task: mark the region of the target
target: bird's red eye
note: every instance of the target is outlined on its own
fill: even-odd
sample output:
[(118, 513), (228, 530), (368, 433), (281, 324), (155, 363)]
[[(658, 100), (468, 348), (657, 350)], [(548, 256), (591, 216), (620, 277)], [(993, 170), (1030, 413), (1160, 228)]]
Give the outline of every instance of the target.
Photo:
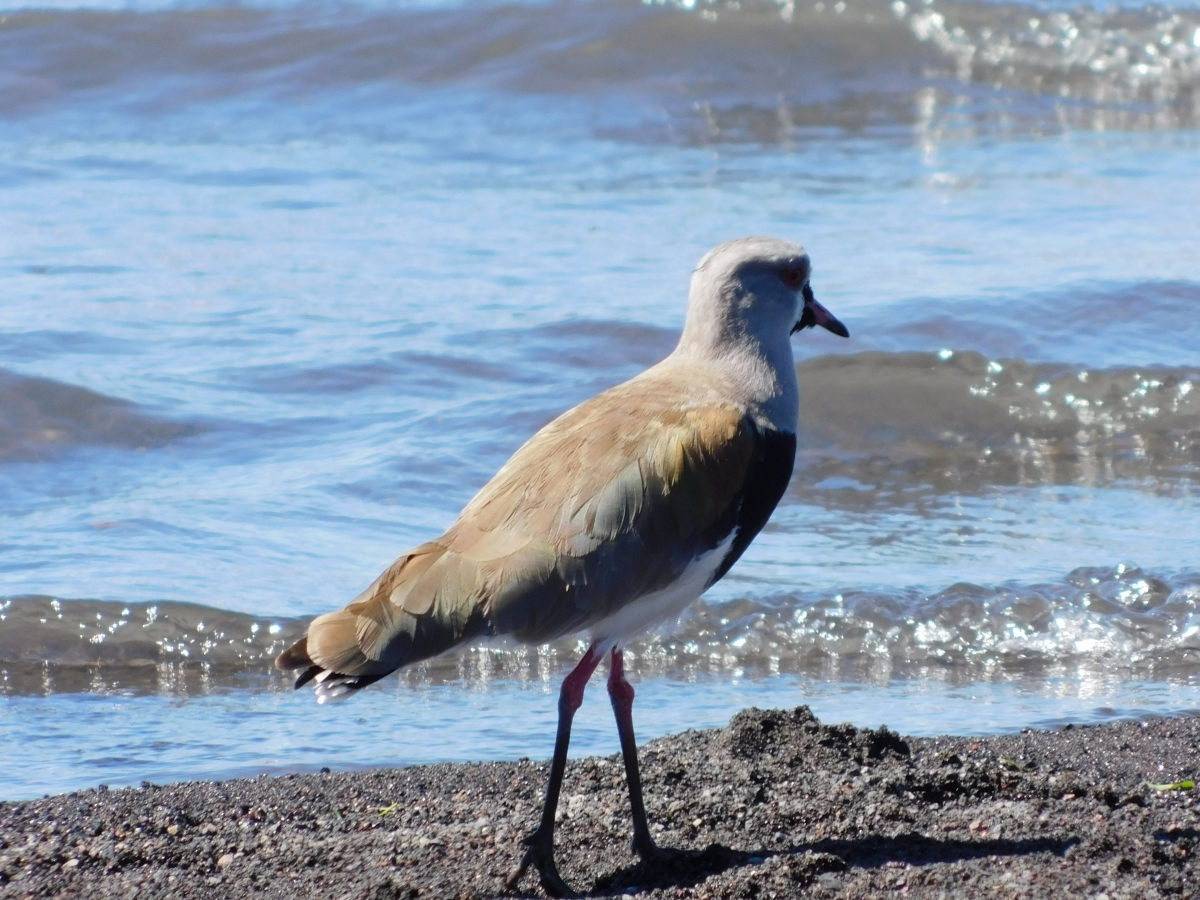
[(796, 268), (789, 268), (780, 271), (780, 278), (790, 290), (797, 290), (802, 286), (804, 273), (802, 269)]

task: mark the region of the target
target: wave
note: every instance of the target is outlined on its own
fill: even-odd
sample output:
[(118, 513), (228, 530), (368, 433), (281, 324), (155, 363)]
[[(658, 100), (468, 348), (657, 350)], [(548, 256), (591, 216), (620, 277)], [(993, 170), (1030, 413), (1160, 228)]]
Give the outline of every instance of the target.
[(68, 449), (84, 446), (103, 446), (129, 450), (137, 450), (160, 447), (179, 438), (198, 433), (199, 425), (160, 419), (141, 411), (132, 403), (50, 379), (23, 376), (0, 369), (0, 462), (46, 459)]
[(241, 673), (269, 671), (274, 657), (302, 635), (307, 621), (285, 617), (255, 617), (197, 604), (171, 602), (128, 604), (97, 600), (61, 600), (46, 596), (22, 596), (0, 601), (0, 666), (8, 689), (85, 690), (96, 668), (125, 672), (125, 680), (141, 688), (186, 678), (188, 668), (227, 680)]
[(283, 105), (311, 101), (314, 92), (379, 86), (376, 101), (389, 103), (402, 85), (459, 86), (532, 94), (597, 98), (596, 129), (611, 136), (694, 143), (787, 141), (828, 127), (1007, 128), (1173, 128), (1193, 126), (1200, 118), (1200, 10), (1181, 8), (1051, 10), (1025, 4), (854, 0), (638, 3), (631, 0), (596, 0), (587, 3), (501, 4), (393, 9), (309, 4), (273, 9), (221, 5), (160, 10), (23, 10), (0, 18), (0, 110), (7, 114), (79, 104), (117, 104), (124, 113), (153, 116), (232, 97), (263, 96)]
[(934, 593), (853, 591), (815, 595), (785, 594), (763, 599), (696, 606), (678, 634), (668, 634), (647, 644), (642, 651), (663, 666), (704, 666), (705, 659), (722, 667), (880, 680), (895, 677), (931, 677), (962, 682), (990, 678), (1083, 676), (1099, 674), (1165, 680), (1194, 678), (1200, 670), (1200, 572), (1155, 576), (1132, 565), (1075, 569), (1058, 583), (986, 586), (961, 582)]
[(1149, 6), (1139, 9), (1098, 9), (1080, 6), (1072, 10), (1047, 10), (1028, 5), (948, 4), (923, 6), (896, 0), (893, 7), (899, 17), (906, 19), (916, 39), (933, 44), (954, 60), (956, 75), (962, 81), (1013, 88), (1090, 103), (1090, 108), (1065, 109), (1080, 124), (1095, 127), (1172, 127), (1195, 124), (1200, 117), (1200, 13), (1196, 10)]
[(800, 363), (802, 440), (793, 491), (839, 480), (856, 496), (890, 488), (926, 486), (936, 492), (972, 492), (996, 485), (1078, 484), (1093, 485), (1152, 481), (1154, 487), (1193, 482), (1200, 476), (1200, 368), (1164, 367), (1089, 369), (1084, 367), (990, 359), (976, 352), (935, 352), (887, 353), (870, 351), (850, 356), (822, 357)]
[[(1156, 490), (1179, 490), (1200, 480), (1200, 365), (1093, 366), (1023, 359), (948, 348), (940, 351), (863, 351), (805, 359), (796, 366), (801, 386), (801, 440), (792, 496), (819, 486), (826, 501), (839, 503), (851, 498), (879, 500), (892, 490), (981, 491), (997, 486), (1055, 484), (1144, 486)], [(509, 409), (504, 429), (534, 430), (560, 410), (562, 385), (575, 378), (580, 396), (589, 395), (662, 359), (676, 340), (673, 330), (593, 321), (560, 323), (522, 333), (520, 340), (492, 331), (472, 336), (494, 349), (487, 364), (470, 355), (394, 354), (349, 365), (314, 369), (279, 365), (230, 369), (225, 376), (251, 392), (321, 397), (420, 391), (443, 399), (477, 381), (514, 381), (532, 390), (528, 408)], [(0, 371), (0, 464), (52, 459), (69, 450), (93, 446), (137, 451), (162, 447), (212, 426), (157, 417), (129, 402), (56, 381)], [(992, 329), (977, 310), (972, 321), (939, 315), (894, 329), (884, 324), (871, 339), (883, 345), (930, 344), (933, 338), (1003, 347), (1035, 340), (997, 325)], [(1070, 308), (1057, 312), (1068, 348), (1073, 320)], [(1081, 349), (1106, 344), (1102, 333), (1079, 339)], [(1147, 335), (1171, 317), (1148, 315)], [(478, 438), (478, 424), (473, 418), (461, 426)], [(1189, 333), (1185, 324), (1175, 334), (1186, 343)]]
[(839, 355), (813, 357), (800, 361), (802, 440), (793, 497), (821, 485), (828, 502), (877, 503), (891, 491), (978, 492), (1000, 485), (1142, 486), (1158, 491), (1190, 490), (1200, 471), (1200, 336), (1191, 313), (1200, 297), (1200, 286), (1188, 281), (1078, 286), (1042, 295), (962, 300), (909, 299), (895, 308), (873, 310), (869, 323), (847, 317), (852, 337)]
[[(706, 675), (750, 677), (791, 674), (850, 681), (917, 677), (955, 681), (1088, 677), (1186, 681), (1200, 676), (1200, 572), (1149, 574), (1129, 564), (1076, 570), (1057, 583), (988, 586), (962, 583), (937, 591), (853, 591), (777, 595), (696, 604), (679, 623), (631, 645), (629, 666), (641, 677), (688, 679)], [(274, 656), (302, 634), (306, 619), (253, 616), (198, 605), (171, 603), (125, 605), (109, 602), (16, 596), (0, 604), (0, 689), (11, 694), (122, 690), (179, 693), (244, 686), (249, 675), (258, 689), (286, 690), (291, 680), (271, 667)], [(415, 684), (500, 680), (541, 681), (573, 664), (582, 644), (566, 639), (541, 649), (498, 642), (468, 648), (401, 672), (400, 679)]]

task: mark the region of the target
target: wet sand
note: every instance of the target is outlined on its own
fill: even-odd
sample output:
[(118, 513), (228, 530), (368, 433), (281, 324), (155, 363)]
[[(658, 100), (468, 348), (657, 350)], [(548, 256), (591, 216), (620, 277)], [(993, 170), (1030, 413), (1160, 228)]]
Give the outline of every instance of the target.
[[(581, 759), (569, 765), (560, 808), (557, 862), (566, 880), (586, 895), (713, 898), (826, 897), (1151, 898), (1200, 896), (1197, 790), (1160, 788), (1196, 777), (1200, 768), (1200, 718), (1163, 719), (987, 738), (905, 739), (891, 731), (821, 725), (804, 706), (788, 712), (745, 710), (724, 729), (680, 734), (653, 741), (641, 748), (648, 810), (659, 845), (680, 850), (649, 866), (630, 853), (628, 805), (619, 757)], [(141, 898), (473, 898), (504, 894), (504, 877), (519, 858), (520, 839), (536, 822), (547, 772), (546, 762), (524, 761), (271, 777), (114, 790), (98, 789), (0, 806), (0, 897)], [(541, 895), (531, 874), (521, 886), (525, 895)]]

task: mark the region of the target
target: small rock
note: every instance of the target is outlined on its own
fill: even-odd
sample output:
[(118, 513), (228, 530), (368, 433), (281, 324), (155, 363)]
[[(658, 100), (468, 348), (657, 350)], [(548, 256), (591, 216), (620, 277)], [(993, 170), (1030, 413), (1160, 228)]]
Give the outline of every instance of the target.
[(166, 830), (169, 835), (174, 836), (178, 835), (180, 829), (177, 824), (172, 824), (167, 826)]
[(230, 853), (226, 853), (219, 858), (216, 864), (219, 869), (225, 869), (233, 863), (235, 857)]
[(415, 900), (419, 895), (418, 889), (405, 882), (385, 880), (373, 886), (367, 893), (367, 900)]
[(837, 874), (829, 872), (818, 875), (816, 881), (827, 891), (839, 891), (842, 885), (842, 878)]

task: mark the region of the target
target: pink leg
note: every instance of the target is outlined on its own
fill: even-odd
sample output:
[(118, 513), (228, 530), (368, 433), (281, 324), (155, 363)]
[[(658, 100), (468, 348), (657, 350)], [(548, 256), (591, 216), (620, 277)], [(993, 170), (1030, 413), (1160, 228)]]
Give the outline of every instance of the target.
[(614, 648), (612, 652), (608, 689), (617, 724), (619, 737), (625, 766), (630, 797), (633, 822), (633, 849), (644, 859), (650, 859), (660, 853), (650, 834), (643, 799), (632, 718), (632, 709), (635, 691), (625, 677), (622, 650)]
[(539, 827), (524, 839), (527, 849), (519, 866), (509, 876), (507, 882), (509, 889), (515, 889), (524, 873), (531, 864), (537, 869), (542, 886), (552, 897), (576, 896), (558, 874), (554, 858), (554, 821), (566, 763), (573, 717), (581, 705), (587, 684), (602, 658), (591, 646), (575, 668), (564, 680), (560, 691), (558, 728), (549, 782)]
[(581, 706), (588, 681), (601, 661), (602, 657), (596, 653), (594, 645), (588, 649), (575, 668), (565, 677), (560, 690), (560, 717), (563, 713), (564, 703), (568, 709), (571, 717)]

